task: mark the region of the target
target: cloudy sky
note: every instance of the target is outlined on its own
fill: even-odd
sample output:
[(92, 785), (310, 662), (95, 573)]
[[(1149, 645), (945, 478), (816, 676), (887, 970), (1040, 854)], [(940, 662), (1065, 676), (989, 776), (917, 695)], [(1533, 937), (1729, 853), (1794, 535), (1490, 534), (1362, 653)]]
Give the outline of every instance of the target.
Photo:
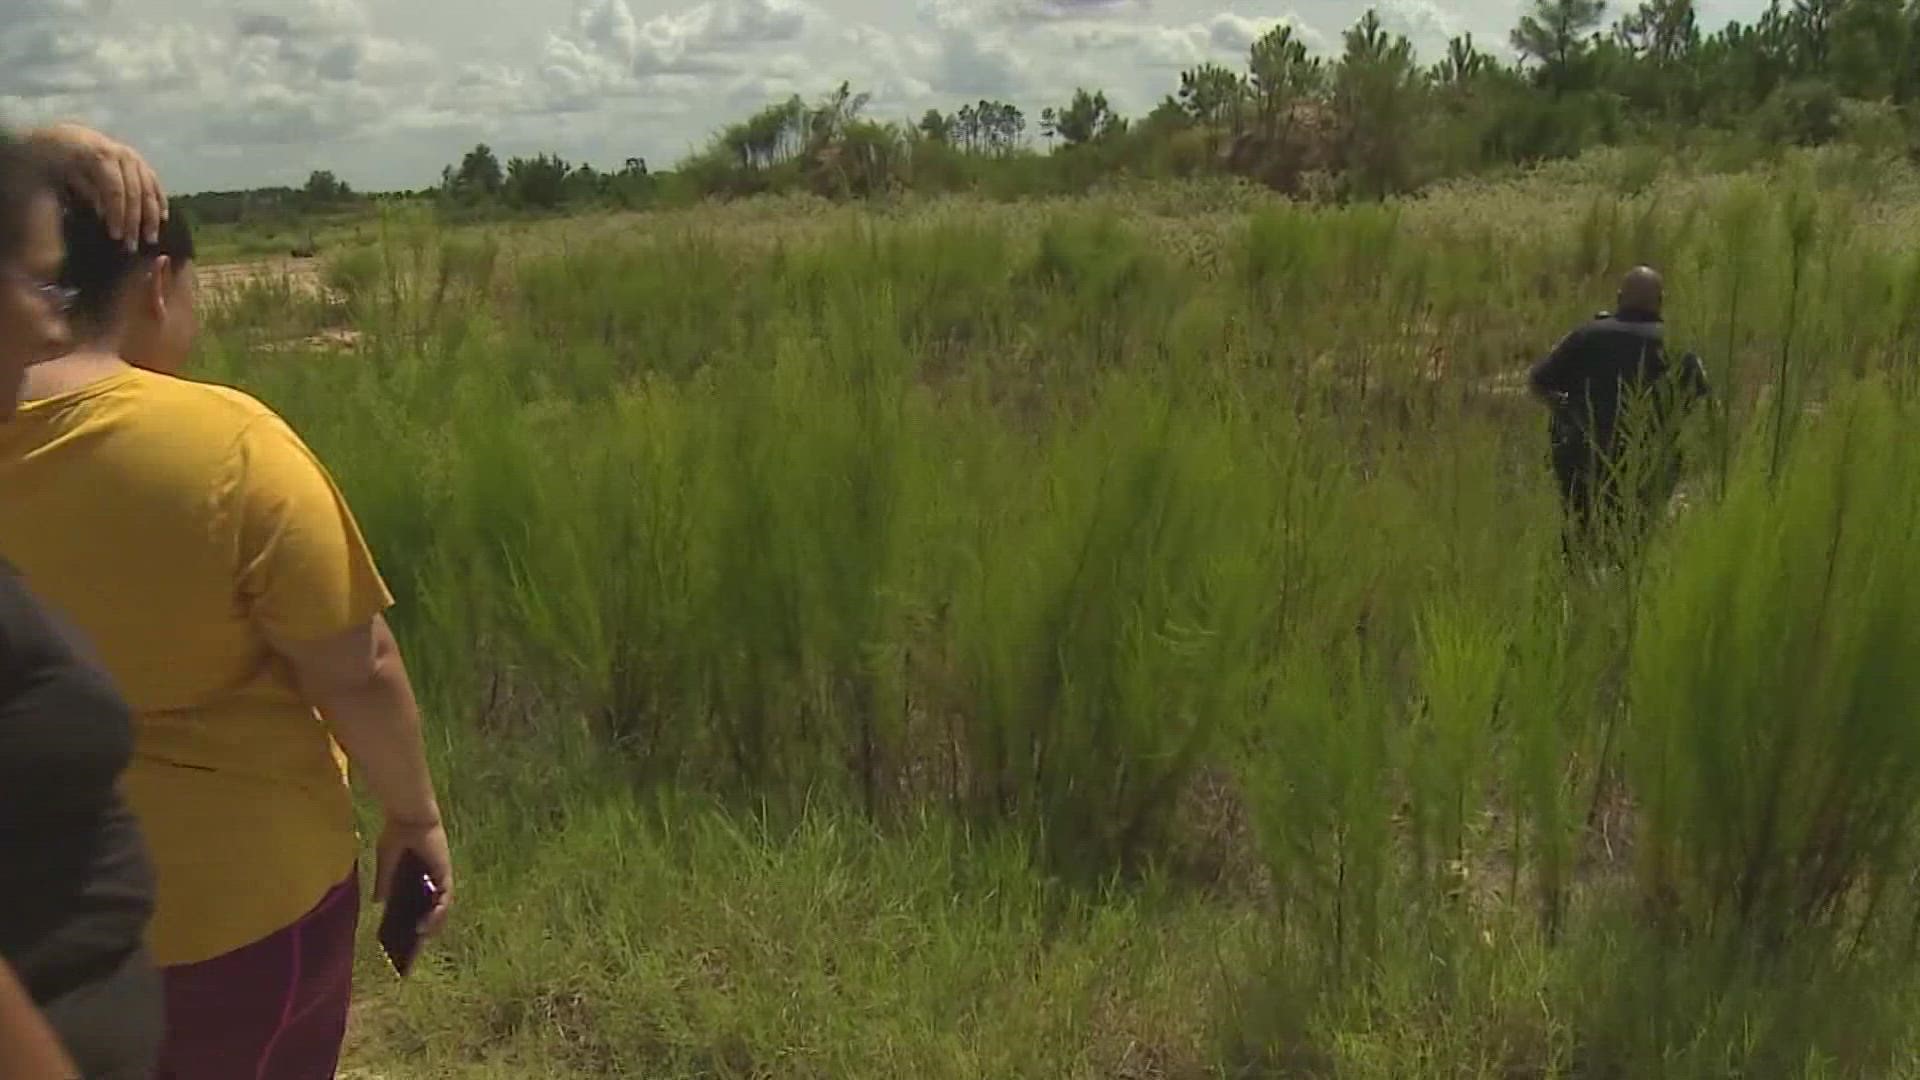
[[(1122, 112), (1142, 112), (1176, 86), (1179, 70), (1210, 59), (1240, 65), (1253, 38), (1284, 20), (1322, 49), (1333, 49), (1367, 0), (0, 0), (0, 117), (13, 124), (74, 117), (96, 123), (143, 146), (175, 192), (301, 182), (312, 168), (328, 168), (362, 189), (425, 186), (474, 142), (489, 141), (503, 156), (549, 150), (606, 167), (636, 155), (670, 165), (730, 120), (792, 92), (815, 98), (845, 78), (874, 94), (872, 113), (901, 118), (983, 97), (1011, 100), (1031, 112), (1066, 99), (1076, 85), (1105, 88)], [(1383, 19), (1432, 59), (1452, 34), (1470, 31), (1484, 47), (1502, 47), (1523, 0), (1378, 0)], [(1702, 0), (1707, 25), (1752, 16), (1762, 0)]]

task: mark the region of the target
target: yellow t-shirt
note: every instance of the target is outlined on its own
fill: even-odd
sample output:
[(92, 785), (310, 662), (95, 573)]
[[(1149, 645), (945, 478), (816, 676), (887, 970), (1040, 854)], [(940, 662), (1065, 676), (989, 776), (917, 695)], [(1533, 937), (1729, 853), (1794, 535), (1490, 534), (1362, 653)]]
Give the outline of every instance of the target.
[(294, 686), (290, 669), (268, 649), (263, 630), (290, 641), (322, 640), (365, 622), (392, 603), (358, 528), (329, 474), (290, 428), (263, 403), (232, 389), (132, 369), (69, 393), (24, 404), (16, 419), (0, 425), (0, 555), (16, 564), (38, 596), (67, 615), (87, 635), (136, 714), (136, 751), (124, 785), (157, 864), (158, 903), (149, 941), (159, 964), (201, 962), (252, 943), (295, 922), (351, 873), (358, 853), (343, 755)]

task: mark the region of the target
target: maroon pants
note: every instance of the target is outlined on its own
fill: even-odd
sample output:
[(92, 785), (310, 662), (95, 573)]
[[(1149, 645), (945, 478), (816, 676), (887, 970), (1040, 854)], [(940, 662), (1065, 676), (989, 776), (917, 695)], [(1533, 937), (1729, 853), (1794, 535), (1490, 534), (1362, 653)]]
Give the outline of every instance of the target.
[(206, 962), (163, 968), (166, 1028), (156, 1080), (333, 1080), (347, 1023), (359, 902), (357, 874), (328, 893), (312, 911), (279, 933)]

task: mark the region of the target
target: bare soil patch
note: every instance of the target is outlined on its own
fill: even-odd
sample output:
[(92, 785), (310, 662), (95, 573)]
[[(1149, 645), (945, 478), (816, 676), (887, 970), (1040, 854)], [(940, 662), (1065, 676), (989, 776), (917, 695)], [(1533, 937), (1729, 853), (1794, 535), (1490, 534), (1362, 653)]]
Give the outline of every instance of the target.
[(197, 277), (200, 287), (215, 296), (230, 296), (249, 284), (264, 281), (285, 281), (294, 287), (310, 293), (318, 293), (321, 289), (321, 262), (316, 259), (297, 259), (285, 256), (198, 267)]

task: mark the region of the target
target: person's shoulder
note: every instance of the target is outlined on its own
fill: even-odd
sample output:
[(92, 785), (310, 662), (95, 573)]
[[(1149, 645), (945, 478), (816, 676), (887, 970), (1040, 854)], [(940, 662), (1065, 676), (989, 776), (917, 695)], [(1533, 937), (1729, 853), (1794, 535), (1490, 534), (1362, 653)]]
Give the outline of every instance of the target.
[(136, 369), (127, 385), (127, 393), (139, 399), (143, 407), (159, 407), (145, 415), (165, 422), (172, 427), (186, 428), (192, 422), (210, 433), (235, 432), (273, 413), (265, 404), (243, 391), (229, 386)]
[(311, 450), (275, 410), (257, 397), (231, 386), (139, 370), (114, 390), (109, 399), (100, 402), (89, 422), (115, 430), (115, 460), (153, 490), (186, 491), (209, 482), (231, 484), (249, 477), (272, 484), (311, 464)]
[(110, 435), (95, 452), (80, 458), (87, 468), (114, 471), (141, 478), (142, 484), (158, 489), (226, 468), (244, 432), (255, 423), (264, 407), (237, 390), (134, 368), (78, 401), (59, 418), (64, 425)]
[(1614, 317), (1611, 312), (1601, 311), (1575, 326), (1568, 336), (1575, 337), (1586, 337), (1605, 330), (1611, 323)]
[(1659, 342), (1664, 338), (1664, 326), (1660, 321), (1630, 316), (1624, 317), (1618, 313), (1602, 313), (1586, 325), (1585, 332), (1588, 337), (1613, 345), (1624, 347), (1642, 348), (1648, 341)]
[(1597, 317), (1587, 321), (1579, 323), (1566, 333), (1562, 339), (1557, 351), (1564, 353), (1577, 352), (1582, 350), (1599, 334), (1604, 330), (1604, 320)]
[(196, 432), (206, 440), (230, 448), (263, 442), (300, 441), (283, 417), (268, 404), (247, 392), (228, 385), (143, 372), (143, 404), (151, 407), (149, 415), (157, 420), (163, 418), (170, 430)]
[(201, 407), (227, 415), (238, 423), (249, 423), (264, 417), (276, 415), (270, 407), (254, 396), (235, 387), (219, 383), (163, 376), (154, 377), (170, 386), (171, 391), (182, 399), (198, 403)]
[(1664, 321), (1659, 317), (1632, 312), (1610, 311), (1603, 311), (1596, 314), (1588, 325), (1595, 327), (1641, 333), (1660, 331), (1664, 326)]

